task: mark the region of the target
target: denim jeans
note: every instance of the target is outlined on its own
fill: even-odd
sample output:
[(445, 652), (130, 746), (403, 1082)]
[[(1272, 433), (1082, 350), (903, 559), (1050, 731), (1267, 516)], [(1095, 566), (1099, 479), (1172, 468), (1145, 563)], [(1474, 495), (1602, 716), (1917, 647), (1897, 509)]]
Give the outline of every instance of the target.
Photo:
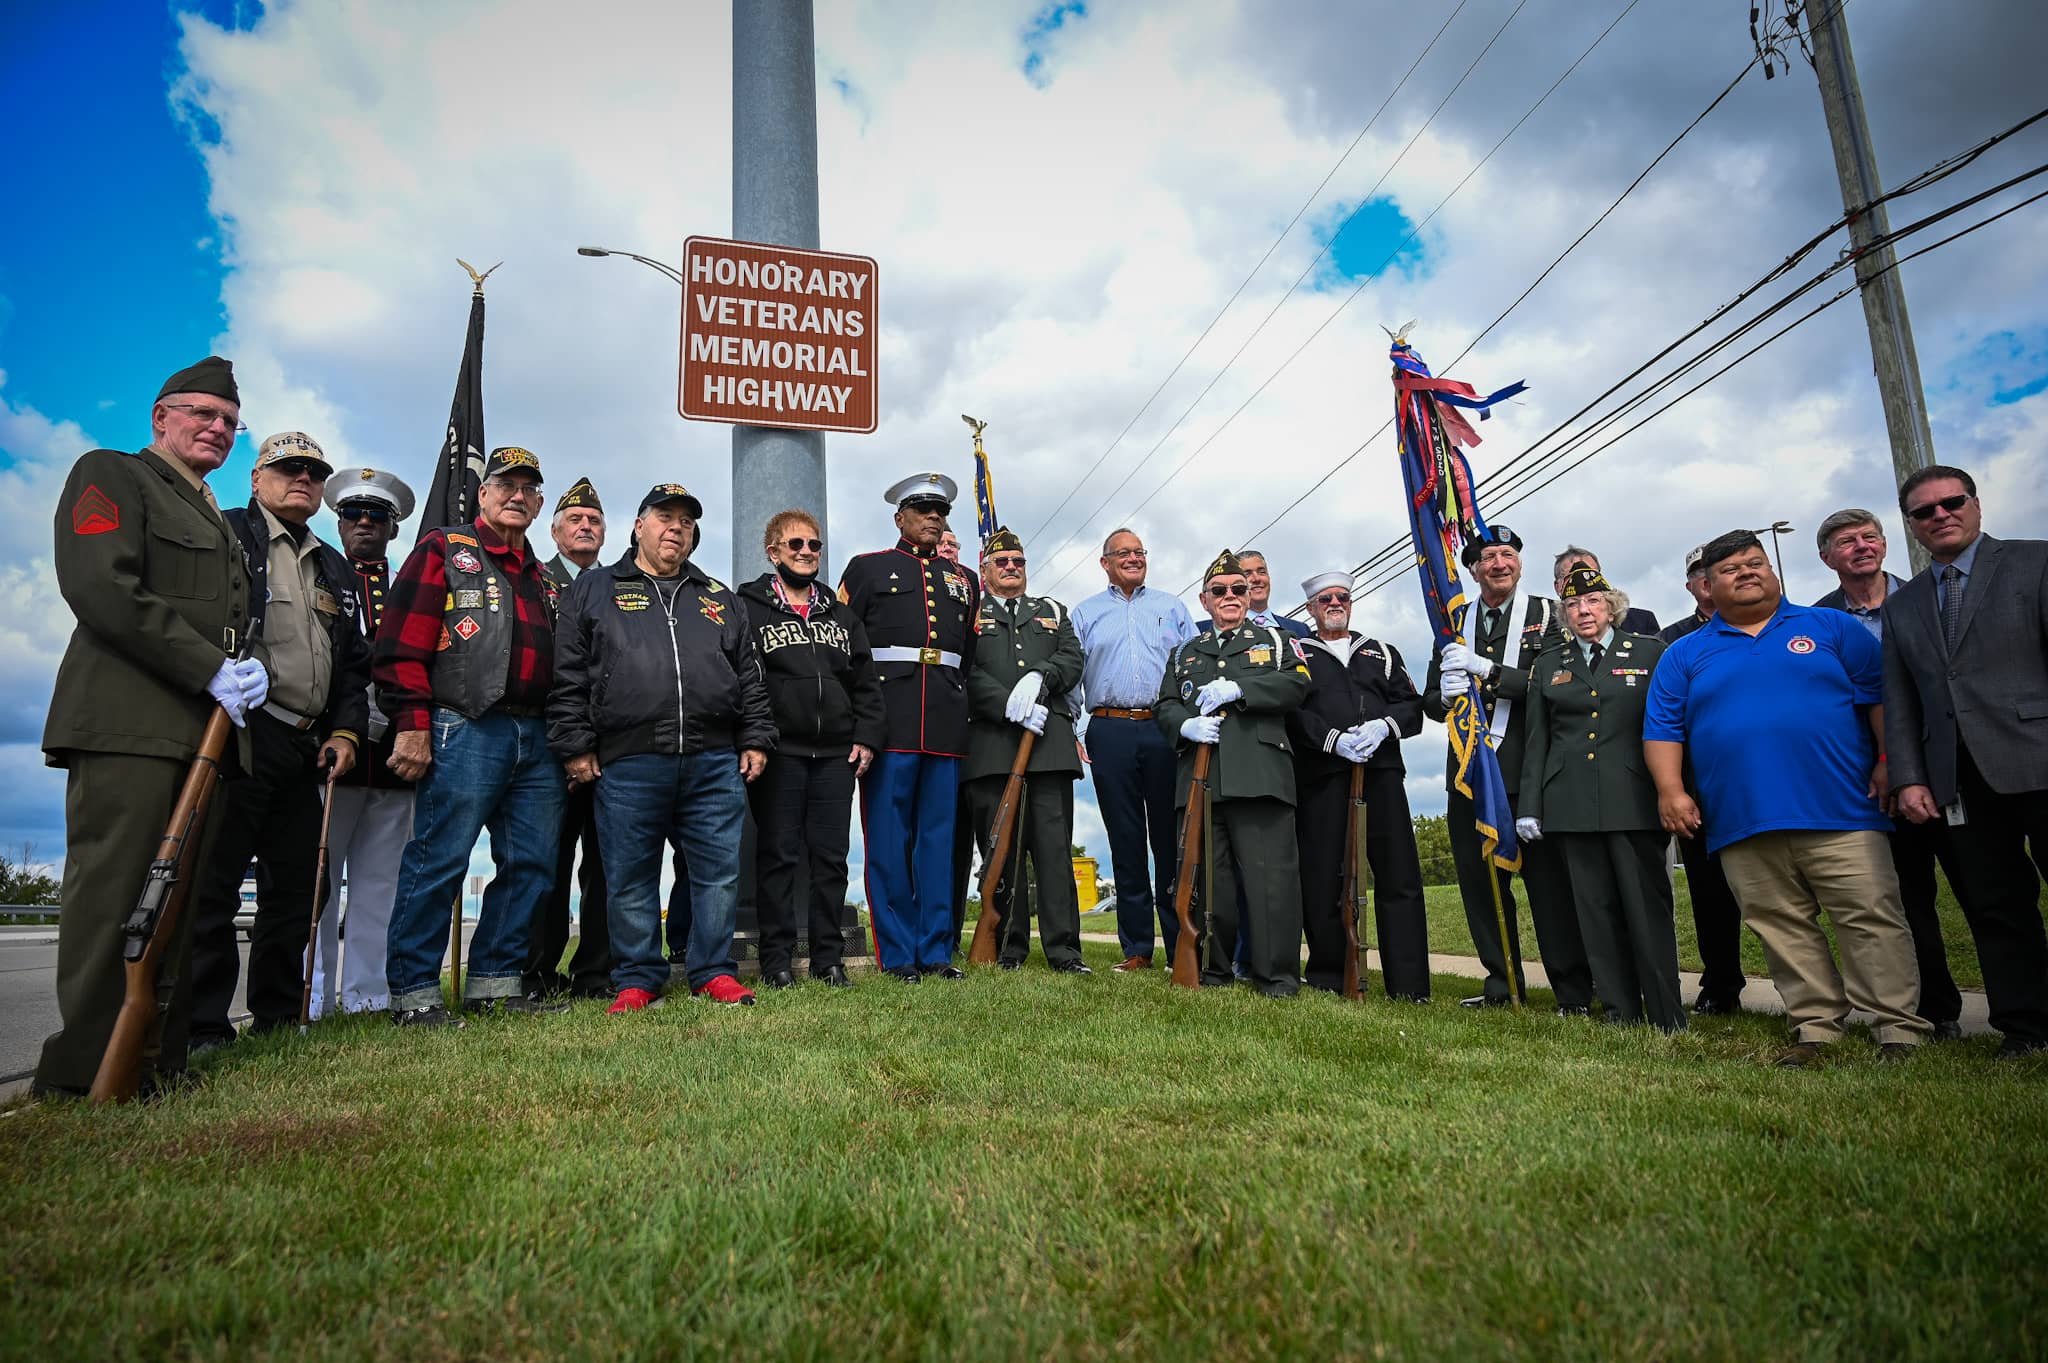
[(533, 917), (553, 884), (565, 782), (562, 766), (547, 747), (544, 719), (492, 711), (472, 720), (444, 707), (433, 709), (430, 734), (433, 760), (416, 789), (411, 839), (403, 853), (388, 937), (386, 970), (394, 1011), (443, 1002), (439, 976), (449, 932), (449, 919), (480, 831), (489, 830), (495, 872), (484, 894), (480, 918), (469, 934), (463, 992), (466, 1000), (516, 996), (521, 992)]
[(732, 947), (746, 796), (737, 751), (729, 748), (685, 755), (639, 754), (618, 758), (603, 766), (596, 788), (595, 804), (602, 858), (607, 871), (614, 988), (661, 992), (671, 976), (662, 941), (660, 873), (667, 846), (674, 845), (686, 860), (690, 889), (690, 917), (686, 969), (691, 989), (698, 989), (719, 975), (735, 975)]

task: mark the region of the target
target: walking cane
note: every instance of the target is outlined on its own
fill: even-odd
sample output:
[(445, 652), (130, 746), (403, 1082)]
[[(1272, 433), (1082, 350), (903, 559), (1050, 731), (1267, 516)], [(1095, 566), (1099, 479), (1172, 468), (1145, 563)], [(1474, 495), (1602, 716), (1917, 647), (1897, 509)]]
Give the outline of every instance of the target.
[(1027, 729), (1023, 734), (994, 819), (991, 836), (991, 848), (980, 884), (981, 905), (972, 937), (968, 959), (970, 964), (994, 964), (998, 955), (998, 929), (1001, 924), (1001, 916), (995, 905), (997, 887), (1013, 848), (1015, 832), (1024, 795), (1026, 772), (1037, 735)]
[(1343, 997), (1355, 1000), (1363, 999), (1360, 940), (1359, 865), (1362, 837), (1361, 825), (1365, 807), (1363, 788), (1364, 766), (1354, 763), (1351, 773), (1343, 875), (1340, 881), (1338, 909), (1345, 939), (1345, 955), (1343, 975)]
[(309, 1029), (310, 1009), (317, 949), (317, 933), (324, 906), (329, 849), (329, 828), (338, 769), (330, 760), (326, 778), (308, 937), (299, 1024), (301, 1035)]

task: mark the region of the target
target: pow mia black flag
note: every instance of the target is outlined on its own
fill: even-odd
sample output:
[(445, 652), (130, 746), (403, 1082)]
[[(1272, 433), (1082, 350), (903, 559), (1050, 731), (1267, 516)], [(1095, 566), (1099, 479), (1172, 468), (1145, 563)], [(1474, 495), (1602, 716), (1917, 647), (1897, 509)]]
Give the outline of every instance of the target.
[(415, 543), (433, 528), (470, 523), (477, 513), (479, 490), (487, 447), (485, 440), (482, 388), (482, 368), (485, 310), (483, 279), (498, 266), (479, 274), (465, 262), (458, 261), (471, 275), (474, 285), (466, 339), (444, 441), (428, 495), (423, 502)]

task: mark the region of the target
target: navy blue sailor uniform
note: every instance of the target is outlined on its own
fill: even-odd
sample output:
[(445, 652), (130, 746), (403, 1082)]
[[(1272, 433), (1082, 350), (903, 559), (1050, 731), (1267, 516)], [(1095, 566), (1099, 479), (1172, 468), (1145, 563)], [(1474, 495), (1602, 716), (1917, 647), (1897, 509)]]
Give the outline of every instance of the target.
[(958, 941), (953, 910), (953, 854), (961, 758), (967, 752), (968, 704), (964, 678), (973, 664), (978, 587), (970, 571), (902, 539), (894, 548), (853, 557), (843, 573), (837, 596), (857, 614), (867, 635), (885, 703), (885, 743), (861, 783), (866, 888), (879, 965), (890, 971), (937, 971), (950, 965)]

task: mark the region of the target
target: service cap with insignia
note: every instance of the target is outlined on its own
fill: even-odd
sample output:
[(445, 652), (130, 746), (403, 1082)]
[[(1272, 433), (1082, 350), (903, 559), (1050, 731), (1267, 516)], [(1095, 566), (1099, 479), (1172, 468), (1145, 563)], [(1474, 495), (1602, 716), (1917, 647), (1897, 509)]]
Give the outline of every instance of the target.
[(389, 507), (397, 520), (403, 521), (411, 515), (415, 504), (415, 495), (408, 485), (394, 474), (368, 467), (345, 469), (330, 479), (322, 496), (331, 511), (352, 502), (375, 502)]
[(1018, 535), (1007, 527), (1001, 527), (989, 537), (982, 547), (982, 557), (987, 558), (998, 552), (1024, 552), (1024, 546)]
[(1487, 527), (1484, 534), (1470, 538), (1460, 554), (1462, 564), (1469, 569), (1475, 565), (1484, 549), (1491, 545), (1504, 545), (1519, 553), (1523, 547), (1523, 540), (1511, 529), (1504, 525), (1495, 524)]
[(485, 480), (510, 471), (519, 470), (527, 472), (537, 481), (543, 477), (538, 457), (532, 452), (522, 447), (508, 446), (495, 449), (490, 452), (483, 474)]
[(888, 488), (884, 495), (887, 502), (899, 508), (926, 503), (938, 503), (942, 514), (949, 513), (957, 498), (958, 488), (954, 480), (940, 473), (920, 473), (900, 480)]
[(592, 509), (602, 514), (603, 510), (597, 492), (587, 477), (578, 479), (556, 502), (556, 512), (580, 507)]
[(1350, 588), (1352, 584), (1352, 576), (1348, 571), (1334, 570), (1315, 575), (1303, 581), (1301, 587), (1305, 598), (1311, 600), (1319, 593), (1334, 587)]
[(654, 506), (680, 502), (694, 521), (703, 519), (703, 504), (681, 483), (662, 483), (654, 486), (640, 502), (636, 516)]
[(306, 460), (319, 466), (323, 478), (331, 476), (333, 468), (318, 443), (304, 432), (288, 431), (270, 435), (261, 442), (255, 467), (260, 469), (294, 459)]
[(1614, 590), (1599, 570), (1583, 566), (1576, 566), (1568, 575), (1560, 593), (1561, 600), (1607, 592)]
[(208, 357), (173, 374), (165, 380), (157, 396), (158, 401), (175, 394), (204, 394), (239, 404), (240, 400), (230, 361), (217, 356)]
[(1230, 575), (1243, 575), (1245, 571), (1237, 554), (1226, 548), (1206, 567), (1202, 579), (1204, 584), (1217, 576)]

